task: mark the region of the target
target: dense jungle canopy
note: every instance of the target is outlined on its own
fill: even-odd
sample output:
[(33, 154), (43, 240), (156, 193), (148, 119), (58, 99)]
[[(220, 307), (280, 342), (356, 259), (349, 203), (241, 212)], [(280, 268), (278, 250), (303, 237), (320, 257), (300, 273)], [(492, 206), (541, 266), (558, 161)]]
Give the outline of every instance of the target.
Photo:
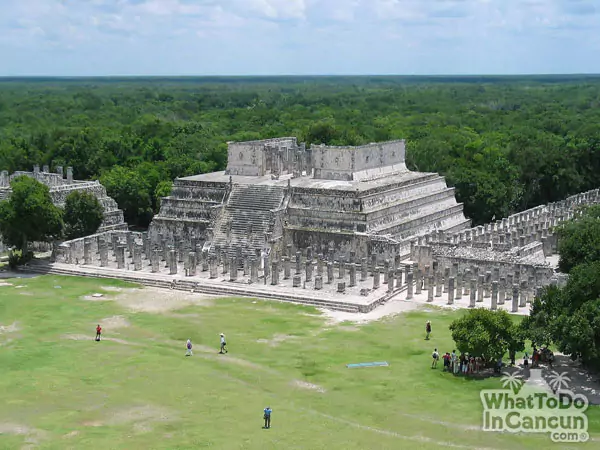
[(407, 158), (410, 169), (444, 174), (475, 225), (524, 209), (564, 198), (568, 195), (600, 186), (600, 76), (539, 76), (535, 77), (296, 77), (72, 79), (0, 79), (0, 168), (7, 171), (30, 170), (34, 164), (73, 166), (76, 179), (100, 179), (123, 209), (130, 225), (146, 226), (159, 206), (159, 198), (168, 194), (170, 183), (175, 177), (220, 170), (226, 166), (226, 142), (296, 135), (302, 142), (351, 145), (402, 138), (407, 140)]

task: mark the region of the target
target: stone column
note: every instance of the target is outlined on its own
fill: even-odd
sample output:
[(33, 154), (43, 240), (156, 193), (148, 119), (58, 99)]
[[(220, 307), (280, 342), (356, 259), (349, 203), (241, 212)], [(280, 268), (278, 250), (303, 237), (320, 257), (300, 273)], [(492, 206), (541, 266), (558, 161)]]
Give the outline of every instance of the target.
[(272, 264), (271, 285), (275, 286), (279, 284), (279, 262), (275, 260), (275, 261), (272, 262)]
[(331, 262), (327, 262), (327, 284), (332, 284), (333, 282), (334, 275), (333, 270), (333, 263)]
[(535, 282), (535, 277), (530, 276), (528, 279), (528, 294), (527, 303), (532, 303), (536, 296), (535, 287), (536, 283)]
[(517, 284), (513, 284), (512, 291), (512, 312), (518, 312), (519, 300), (519, 288)]
[(439, 271), (439, 270), (435, 272), (435, 297), (441, 297), (442, 295), (442, 288), (441, 275)]
[(367, 270), (367, 258), (361, 258), (361, 281), (366, 281), (368, 273)]
[(470, 288), (469, 281), (472, 277), (471, 275), (471, 271), (468, 269), (466, 269), (464, 275), (464, 292), (465, 296), (469, 296), (470, 294)]
[(345, 282), (338, 282), (337, 292), (340, 293), (345, 293), (345, 289), (346, 285)]
[(160, 269), (160, 255), (161, 251), (158, 249), (154, 249), (151, 254), (151, 272), (154, 273), (158, 273)]
[(519, 307), (525, 307), (527, 306), (528, 298), (528, 290), (527, 281), (523, 281), (521, 282), (520, 291), (520, 300)]
[(317, 258), (317, 275), (322, 277), (323, 275), (323, 254), (319, 254)]
[(357, 265), (354, 263), (350, 263), (350, 269), (349, 267), (350, 276), (350, 280), (349, 287), (353, 287), (356, 286), (356, 271)]
[(162, 242), (161, 249), (162, 247), (162, 259), (165, 263), (165, 267), (168, 267), (169, 263), (169, 255), (170, 247), (169, 247), (167, 239), (163, 239)]
[(460, 300), (462, 298), (463, 282), (463, 278), (462, 274), (459, 269), (456, 275), (456, 292), (455, 296), (456, 300)]
[(215, 255), (210, 255), (209, 258), (209, 275), (210, 279), (214, 279), (218, 277), (218, 272), (217, 259)]
[(445, 267), (444, 270), (444, 275), (443, 292), (446, 293), (448, 292), (448, 284), (450, 276), (450, 269), (449, 267)]
[(378, 267), (375, 267), (374, 271), (373, 272), (373, 290), (375, 290), (379, 288), (380, 286), (380, 272)]
[(209, 258), (208, 251), (202, 251), (202, 271), (205, 272), (209, 270)]
[(293, 287), (300, 287), (301, 285), (301, 276), (299, 275), (294, 275), (293, 280)]
[(270, 276), (269, 257), (270, 256), (265, 255), (263, 258), (263, 274), (265, 279)]
[(498, 281), (494, 281), (492, 282), (491, 303), (491, 310), (495, 310), (497, 309), (498, 297), (499, 287), (499, 283)]
[(172, 275), (177, 274), (178, 267), (177, 266), (177, 254), (176, 250), (170, 250), (169, 255), (169, 264), (170, 274)]
[(92, 243), (90, 238), (84, 238), (84, 265), (92, 265), (91, 247)]
[(190, 276), (195, 276), (196, 274), (197, 267), (196, 260), (196, 252), (190, 251), (188, 254), (187, 263), (188, 261), (188, 271), (187, 275)]
[(73, 169), (72, 167), (68, 167), (66, 168), (67, 174), (67, 184), (72, 184), (73, 182)]
[(424, 285), (423, 289), (428, 290), (429, 292), (430, 282), (430, 272), (431, 268), (429, 265), (425, 265), (424, 274)]
[(296, 268), (295, 274), (297, 275), (301, 274), (301, 252), (297, 251), (299, 252), (296, 252), (295, 260)]
[(257, 283), (258, 281), (258, 260), (254, 257), (253, 256), (250, 260), (250, 279), (251, 283)]
[(321, 275), (316, 275), (315, 279), (314, 288), (316, 290), (321, 290), (323, 287), (323, 279)]
[(286, 280), (290, 279), (291, 275), (291, 262), (289, 257), (287, 256), (283, 258), (284, 272), (284, 280)]
[(339, 279), (344, 279), (345, 277), (345, 261), (343, 256), (340, 256), (339, 261)]
[(476, 304), (476, 286), (477, 282), (475, 278), (471, 278), (470, 283), (470, 302), (469, 307), (473, 308)]
[(492, 279), (492, 275), (491, 271), (486, 271), (485, 276), (484, 293), (484, 297), (489, 299), (490, 295), (491, 283)]
[(428, 293), (427, 302), (433, 302), (435, 284), (433, 275), (429, 275), (428, 280)]
[(483, 302), (483, 298), (484, 292), (483, 293), (484, 283), (484, 275), (479, 275), (477, 281), (477, 302)]
[(395, 272), (396, 282), (396, 289), (401, 289), (402, 287), (402, 279), (403, 279), (402, 275), (402, 270), (401, 268), (397, 268)]
[(373, 277), (375, 273), (378, 270), (377, 265), (377, 258), (375, 254), (372, 254), (371, 257), (371, 272)]
[(228, 256), (224, 251), (222, 254), (222, 274), (224, 275), (228, 273), (229, 271), (229, 265), (230, 261)]
[(142, 270), (142, 256), (143, 246), (135, 241), (133, 249), (133, 255), (134, 271), (138, 271)]
[(413, 297), (413, 273), (409, 272), (406, 277), (407, 279), (407, 292), (406, 299), (410, 301)]
[(502, 277), (501, 277), (499, 282), (498, 289), (498, 304), (502, 306), (505, 302), (506, 294), (506, 278)]
[(229, 254), (229, 263), (230, 281), (237, 281), (238, 269), (237, 259), (235, 255), (231, 254), (230, 256)]
[(247, 255), (243, 257), (243, 277), (248, 276), (249, 272), (249, 259)]
[(415, 278), (416, 278), (415, 283), (416, 283), (415, 288), (415, 292), (417, 295), (421, 294), (422, 290), (422, 276), (421, 271), (418, 267), (418, 265), (416, 265)]
[(454, 297), (455, 283), (455, 279), (454, 277), (450, 277), (448, 281), (448, 292), (447, 301), (448, 305), (450, 305), (454, 304)]
[(306, 250), (306, 258), (307, 260), (312, 262), (313, 258), (313, 251), (312, 246), (308, 246)]
[(117, 247), (116, 257), (117, 261), (117, 268), (120, 269), (124, 269), (125, 267), (125, 254), (126, 246), (121, 244), (120, 243)]
[(387, 291), (389, 293), (393, 292), (394, 288), (394, 273), (393, 269), (388, 269), (387, 273), (388, 285)]
[(107, 267), (108, 265), (108, 245), (107, 241), (103, 240), (102, 239), (99, 243), (100, 265), (100, 267)]
[(307, 260), (305, 263), (305, 267), (306, 281), (307, 283), (312, 281), (312, 279), (313, 265), (312, 260)]
[(389, 260), (385, 260), (384, 262), (383, 275), (383, 284), (387, 284), (388, 283), (389, 271), (390, 264)]
[(150, 258), (150, 247), (151, 243), (148, 237), (148, 232), (144, 232), (143, 231), (142, 236), (143, 254), (144, 258), (149, 260)]

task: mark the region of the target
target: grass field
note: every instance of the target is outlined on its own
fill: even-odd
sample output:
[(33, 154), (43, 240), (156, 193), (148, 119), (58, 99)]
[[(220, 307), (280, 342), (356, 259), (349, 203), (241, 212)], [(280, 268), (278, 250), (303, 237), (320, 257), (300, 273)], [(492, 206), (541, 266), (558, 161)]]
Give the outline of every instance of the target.
[[(430, 355), (434, 346), (445, 352), (454, 349), (447, 326), (460, 312), (417, 310), (366, 325), (330, 324), (316, 309), (288, 304), (237, 299), (219, 299), (179, 309), (152, 313), (134, 310), (123, 301), (85, 301), (91, 293), (102, 292), (108, 297), (125, 296), (113, 289), (133, 287), (117, 281), (47, 276), (35, 278), (6, 280), (0, 291), (0, 388), (0, 449), (36, 448), (169, 449), (303, 449), (498, 448), (562, 448), (546, 435), (514, 435), (480, 432), (482, 411), (479, 389), (500, 387), (500, 379), (470, 380), (430, 369)], [(390, 367), (347, 369), (345, 363), (388, 360)], [(600, 411), (594, 407), (588, 414), (591, 434), (597, 439), (600, 428)], [(272, 429), (262, 430), (262, 411), (265, 406), (273, 407)], [(218, 355), (219, 332), (227, 334), (229, 355)], [(425, 341), (422, 327), (428, 318), (435, 325), (431, 341)], [(106, 341), (93, 342), (96, 323), (103, 323)], [(187, 337), (194, 342), (194, 357), (184, 357)], [(576, 448), (599, 448), (597, 440)]]

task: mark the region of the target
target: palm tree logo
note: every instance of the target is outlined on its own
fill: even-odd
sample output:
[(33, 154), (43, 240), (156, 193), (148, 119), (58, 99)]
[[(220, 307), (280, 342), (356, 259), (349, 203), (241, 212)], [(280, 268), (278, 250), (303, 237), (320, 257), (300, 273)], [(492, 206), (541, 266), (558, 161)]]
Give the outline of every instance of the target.
[(501, 380), (503, 388), (508, 389), (512, 389), (515, 394), (517, 394), (524, 382), (520, 373), (520, 371), (516, 371), (512, 373), (507, 372), (503, 372), (503, 376)]
[(566, 372), (561, 373), (555, 372), (557, 371), (552, 371), (550, 375), (550, 379), (548, 383), (555, 393), (560, 390), (564, 387), (564, 389), (568, 389), (570, 384), (568, 384), (571, 380)]

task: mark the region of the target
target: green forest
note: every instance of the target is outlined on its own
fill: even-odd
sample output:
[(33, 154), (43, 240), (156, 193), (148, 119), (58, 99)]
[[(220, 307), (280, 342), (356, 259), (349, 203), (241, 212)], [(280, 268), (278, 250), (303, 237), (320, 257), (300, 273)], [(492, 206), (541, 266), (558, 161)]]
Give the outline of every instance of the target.
[(34, 164), (73, 167), (75, 179), (100, 179), (125, 213), (128, 224), (145, 228), (158, 210), (160, 197), (168, 195), (173, 178), (225, 169), (227, 142), (293, 135), (310, 144), (354, 145), (400, 138), (407, 141), (407, 163), (412, 170), (444, 174), (475, 225), (600, 186), (600, 77), (543, 77), (335, 77), (76, 79), (0, 79), (0, 168), (7, 171), (31, 170)]

